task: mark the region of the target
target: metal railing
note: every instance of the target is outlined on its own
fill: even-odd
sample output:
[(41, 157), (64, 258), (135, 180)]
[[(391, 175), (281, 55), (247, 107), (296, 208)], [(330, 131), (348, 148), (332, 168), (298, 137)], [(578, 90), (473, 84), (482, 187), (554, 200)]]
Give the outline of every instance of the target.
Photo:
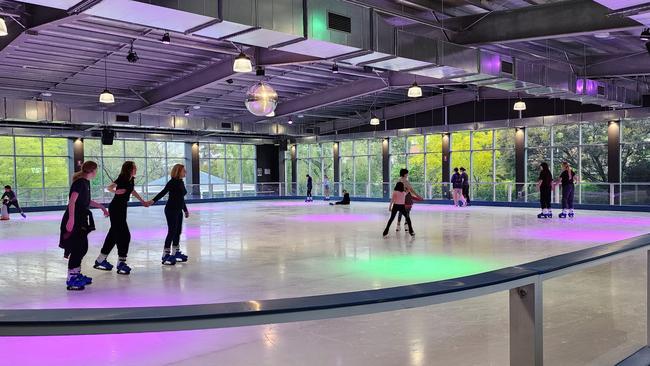
[[(204, 199), (250, 197), (270, 197), (305, 196), (307, 192), (306, 183), (267, 182), (269, 183), (215, 184), (186, 185), (188, 193), (186, 198), (196, 200)], [(574, 202), (578, 204), (591, 204), (621, 206), (650, 205), (650, 183), (593, 183), (583, 182), (576, 185)], [(498, 182), (476, 182), (470, 184), (470, 198), (476, 201), (499, 202), (539, 202), (539, 193), (536, 183)], [(362, 183), (356, 182), (329, 182), (329, 196), (338, 197), (343, 196), (343, 190), (347, 190), (352, 197), (383, 199), (389, 197), (395, 182)], [(24, 188), (16, 190), (21, 205), (25, 207), (56, 206), (67, 204), (69, 187), (49, 187), (44, 189), (40, 188)], [(427, 200), (450, 200), (452, 188), (451, 183), (432, 183), (410, 182), (415, 190)], [(146, 199), (152, 199), (165, 186), (151, 185), (137, 185), (136, 190)], [(114, 195), (103, 187), (92, 187), (92, 198), (101, 202), (109, 202)], [(312, 196), (325, 196), (325, 185), (321, 182), (314, 182), (312, 190)], [(557, 185), (552, 193), (552, 202), (561, 203), (561, 188)]]

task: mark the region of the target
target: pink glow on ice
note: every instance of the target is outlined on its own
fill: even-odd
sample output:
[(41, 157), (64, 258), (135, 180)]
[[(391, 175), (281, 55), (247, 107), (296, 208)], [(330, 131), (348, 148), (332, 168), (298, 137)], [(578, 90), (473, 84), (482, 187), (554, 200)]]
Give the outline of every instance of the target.
[(304, 222), (314, 222), (325, 223), (329, 222), (334, 223), (355, 222), (372, 221), (384, 220), (386, 218), (384, 216), (376, 214), (360, 214), (346, 213), (344, 214), (310, 214), (294, 216), (293, 219), (297, 221)]
[(630, 230), (613, 230), (586, 228), (582, 227), (560, 228), (554, 227), (552, 228), (525, 228), (517, 231), (518, 237), (525, 239), (547, 240), (571, 243), (609, 243), (633, 237), (642, 233)]
[(282, 202), (269, 202), (262, 204), (262, 206), (271, 207), (295, 207), (312, 205), (302, 201), (284, 201)]
[(49, 221), (60, 222), (62, 218), (63, 214), (63, 213), (52, 214), (42, 215), (36, 215), (28, 213), (27, 212), (28, 218), (27, 216), (27, 221)]

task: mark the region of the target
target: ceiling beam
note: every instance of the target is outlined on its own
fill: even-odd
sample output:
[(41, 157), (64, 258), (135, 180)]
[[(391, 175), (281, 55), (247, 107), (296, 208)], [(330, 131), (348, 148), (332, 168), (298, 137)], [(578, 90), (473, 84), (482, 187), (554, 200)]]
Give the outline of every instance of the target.
[(495, 11), (488, 14), (483, 14), (453, 18), (445, 21), (445, 26), (457, 31), (451, 36), (451, 41), (458, 44), (473, 45), (525, 41), (556, 38), (608, 31), (619, 31), (640, 28), (642, 25), (626, 17), (618, 16), (609, 16), (610, 10), (605, 7), (590, 0), (575, 0), (568, 2), (560, 2), (526, 7), (505, 11)]
[(595, 62), (588, 64), (586, 68), (586, 73), (587, 77), (595, 78), (608, 77), (631, 76), (650, 75), (650, 56), (645, 50), (634, 54), (618, 56), (603, 60), (601, 59)]

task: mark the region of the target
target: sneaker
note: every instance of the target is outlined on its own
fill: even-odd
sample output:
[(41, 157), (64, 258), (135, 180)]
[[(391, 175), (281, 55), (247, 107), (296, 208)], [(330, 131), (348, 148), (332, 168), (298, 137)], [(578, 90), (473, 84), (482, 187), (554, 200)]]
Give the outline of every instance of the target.
[(66, 280), (67, 290), (74, 291), (80, 291), (85, 289), (86, 282), (81, 274), (77, 274)]
[(106, 259), (100, 263), (96, 261), (93, 267), (94, 268), (100, 270), (107, 271), (111, 271), (113, 267), (112, 263), (111, 265)]
[(176, 260), (176, 262), (187, 262), (188, 260), (188, 256), (184, 254), (179, 250), (175, 253), (174, 257)]
[(165, 265), (175, 265), (176, 263), (176, 258), (170, 254), (167, 254), (162, 257), (162, 264)]
[(131, 268), (125, 263), (127, 262), (119, 262), (116, 268), (117, 273), (120, 274), (125, 275), (129, 275), (131, 270)]

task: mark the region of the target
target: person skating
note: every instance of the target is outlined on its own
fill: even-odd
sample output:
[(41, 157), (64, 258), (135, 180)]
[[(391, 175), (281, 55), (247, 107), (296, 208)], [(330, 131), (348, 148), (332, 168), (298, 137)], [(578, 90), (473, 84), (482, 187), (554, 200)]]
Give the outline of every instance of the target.
[(337, 202), (331, 203), (333, 202), (328, 203), (331, 205), (350, 205), (350, 201), (351, 202), (349, 193), (345, 190), (343, 190), (343, 193), (344, 195), (342, 200)]
[[(4, 189), (5, 190), (3, 194), (0, 198), (0, 200), (3, 200), (3, 204), (7, 205), (6, 206), (8, 212), (10, 210), (9, 209), (12, 205), (19, 211), (20, 215), (24, 218), (26, 218), (26, 216), (19, 204), (17, 198), (16, 194), (12, 191), (12, 189), (10, 185), (6, 185), (5, 184)], [(7, 199), (5, 204), (5, 199), (6, 198)]]
[(410, 218), (409, 213), (406, 211), (405, 206), (406, 193), (403, 182), (397, 182), (394, 188), (389, 206), (389, 211), (392, 213), (383, 232), (383, 236), (387, 236), (391, 225), (394, 219), (398, 212), (400, 211), (405, 218), (411, 237), (415, 235), (413, 227)]
[(180, 251), (180, 236), (182, 231), (183, 217), (184, 212), (185, 218), (189, 218), (189, 212), (185, 203), (185, 196), (187, 193), (183, 179), (186, 175), (186, 170), (183, 164), (175, 164), (170, 172), (171, 178), (167, 183), (162, 191), (157, 194), (153, 199), (147, 202), (148, 205), (152, 205), (166, 195), (169, 194), (164, 210), (168, 228), (168, 230), (164, 245), (162, 260), (162, 265), (174, 265), (178, 262), (187, 262), (189, 257)]
[(470, 196), (469, 191), (469, 177), (464, 167), (460, 167), (460, 172), (463, 183), (462, 188), (462, 194), (465, 199), (466, 205), (466, 206), (470, 206), (471, 204)]
[(117, 245), (118, 255), (118, 263), (116, 269), (117, 273), (126, 275), (130, 274), (131, 269), (126, 263), (131, 236), (127, 221), (127, 208), (131, 194), (142, 203), (145, 207), (149, 206), (135, 190), (135, 177), (137, 173), (137, 165), (132, 161), (125, 161), (122, 166), (121, 171), (118, 177), (113, 183), (108, 186), (109, 191), (115, 193), (114, 197), (109, 205), (109, 209), (111, 226), (98, 256), (93, 267), (100, 270), (111, 271), (114, 266), (107, 259), (114, 246)]
[(327, 175), (324, 175), (323, 182), (322, 181), (323, 185), (324, 199), (325, 201), (329, 201), (330, 199), (330, 184), (329, 179)]
[(573, 205), (575, 189), (575, 185), (578, 181), (578, 177), (572, 169), (569, 163), (565, 161), (562, 165), (563, 170), (559, 178), (556, 182), (561, 184), (562, 190), (562, 213), (557, 217), (562, 218), (567, 218), (567, 210), (568, 212), (568, 217), (574, 217), (574, 207)]
[(307, 197), (305, 201), (306, 202), (311, 202), (313, 201), (312, 194), (313, 185), (313, 181), (312, 177), (308, 174), (306, 175), (307, 181)]
[(540, 174), (538, 178), (537, 184), (540, 195), (540, 203), (542, 212), (536, 217), (540, 218), (552, 218), (551, 201), (551, 195), (553, 187), (553, 178), (548, 165), (546, 162), (540, 163)]
[(69, 202), (61, 222), (60, 229), (61, 232), (59, 246), (65, 250), (68, 258), (68, 273), (66, 283), (68, 290), (84, 290), (86, 285), (92, 284), (92, 278), (86, 276), (81, 273), (81, 263), (88, 250), (88, 234), (95, 229), (93, 218), (90, 207), (101, 208), (105, 216), (109, 216), (109, 213), (104, 206), (92, 200), (91, 195), (90, 182), (96, 175), (98, 165), (92, 161), (87, 161), (82, 164), (80, 171), (75, 173), (72, 178), (73, 182), (70, 188), (69, 195)]
[(458, 168), (454, 168), (454, 173), (451, 178), (452, 187), (453, 191), (452, 192), (454, 204), (458, 208), (461, 201), (465, 206), (466, 202), (462, 192), (463, 184), (463, 180)]
[[(414, 200), (422, 200), (418, 193), (414, 190), (408, 178), (409, 172), (407, 169), (404, 168), (400, 170), (400, 175), (399, 182), (402, 182), (404, 185), (406, 194), (405, 203), (405, 208), (409, 215), (414, 202)], [(399, 212), (397, 218), (396, 231), (400, 231), (401, 225), (402, 214), (403, 213)], [(405, 231), (407, 228), (407, 224), (405, 221)]]

